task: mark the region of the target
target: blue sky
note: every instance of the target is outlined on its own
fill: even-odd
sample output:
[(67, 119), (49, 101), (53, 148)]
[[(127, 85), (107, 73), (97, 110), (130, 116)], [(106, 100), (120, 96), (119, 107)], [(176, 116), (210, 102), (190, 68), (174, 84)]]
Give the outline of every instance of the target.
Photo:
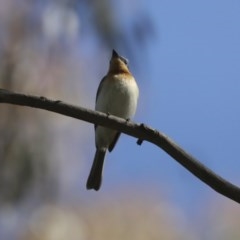
[[(157, 37), (148, 48), (147, 67), (141, 69), (141, 73), (136, 69), (131, 69), (137, 77), (140, 88), (139, 110), (135, 120), (139, 122), (143, 122), (165, 133), (191, 154), (220, 175), (236, 184), (240, 185), (239, 171), (240, 161), (238, 154), (240, 133), (240, 110), (239, 106), (240, 98), (240, 5), (240, 1), (155, 1), (142, 1), (151, 16), (156, 28)], [(211, 197), (218, 198), (223, 198), (198, 180), (171, 158), (151, 144), (145, 143), (140, 147), (135, 144), (135, 139), (123, 136), (114, 151), (107, 156), (104, 180), (105, 189), (112, 189), (123, 184), (133, 185), (138, 189), (150, 189), (160, 195), (164, 192), (171, 201), (175, 201), (181, 207), (189, 208), (189, 203), (193, 201), (202, 202)], [(139, 62), (138, 58), (138, 65), (144, 66), (144, 60)]]

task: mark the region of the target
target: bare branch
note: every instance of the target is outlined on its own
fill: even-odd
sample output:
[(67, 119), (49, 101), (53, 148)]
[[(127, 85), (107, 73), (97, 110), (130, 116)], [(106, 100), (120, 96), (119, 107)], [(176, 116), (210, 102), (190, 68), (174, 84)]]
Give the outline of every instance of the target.
[(80, 107), (78, 107), (58, 101), (50, 100), (46, 98), (15, 93), (0, 88), (0, 103), (6, 103), (43, 109), (92, 123), (112, 128), (139, 139), (138, 143), (141, 144), (142, 141), (147, 141), (156, 145), (162, 149), (188, 170), (202, 181), (219, 193), (239, 203), (240, 203), (240, 188), (239, 188), (216, 174), (182, 149), (169, 138), (166, 135), (143, 124), (138, 124), (110, 115)]

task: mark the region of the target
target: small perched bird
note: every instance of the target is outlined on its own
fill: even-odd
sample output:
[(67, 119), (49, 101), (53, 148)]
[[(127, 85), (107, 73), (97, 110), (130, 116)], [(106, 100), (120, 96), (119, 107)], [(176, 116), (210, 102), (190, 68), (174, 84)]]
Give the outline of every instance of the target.
[[(135, 113), (139, 94), (139, 90), (137, 84), (128, 67), (128, 61), (124, 58), (119, 55), (115, 50), (113, 50), (109, 68), (107, 75), (101, 81), (97, 91), (95, 110), (114, 115), (122, 118), (129, 119), (133, 117)], [(95, 125), (95, 137), (96, 151), (92, 167), (86, 185), (87, 189), (92, 189), (99, 190), (101, 185), (102, 173), (105, 155), (107, 150), (110, 152), (112, 151), (121, 133), (115, 130), (100, 126)]]

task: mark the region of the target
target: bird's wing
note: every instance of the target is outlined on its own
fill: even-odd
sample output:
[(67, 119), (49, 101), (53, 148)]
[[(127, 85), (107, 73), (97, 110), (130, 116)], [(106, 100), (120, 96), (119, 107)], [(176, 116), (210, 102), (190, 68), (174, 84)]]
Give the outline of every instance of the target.
[[(106, 75), (105, 77), (103, 77), (98, 87), (96, 96), (95, 103), (96, 103), (100, 92), (104, 82), (105, 78), (106, 80)], [(96, 129), (97, 125), (95, 123), (94, 127), (96, 131)]]
[(104, 82), (105, 78), (106, 80), (106, 75), (105, 77), (103, 77), (101, 81), (97, 90), (97, 92), (95, 102), (96, 103), (100, 92)]
[(114, 138), (114, 139), (111, 144), (110, 144), (108, 149), (110, 153), (112, 150), (113, 150), (119, 138), (121, 133), (119, 132), (117, 132)]

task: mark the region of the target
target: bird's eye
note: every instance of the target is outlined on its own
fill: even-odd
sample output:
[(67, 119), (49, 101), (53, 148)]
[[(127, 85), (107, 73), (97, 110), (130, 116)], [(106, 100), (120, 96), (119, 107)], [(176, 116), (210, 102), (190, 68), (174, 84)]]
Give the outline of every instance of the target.
[(127, 66), (128, 64), (128, 60), (125, 58), (121, 57), (121, 59)]

